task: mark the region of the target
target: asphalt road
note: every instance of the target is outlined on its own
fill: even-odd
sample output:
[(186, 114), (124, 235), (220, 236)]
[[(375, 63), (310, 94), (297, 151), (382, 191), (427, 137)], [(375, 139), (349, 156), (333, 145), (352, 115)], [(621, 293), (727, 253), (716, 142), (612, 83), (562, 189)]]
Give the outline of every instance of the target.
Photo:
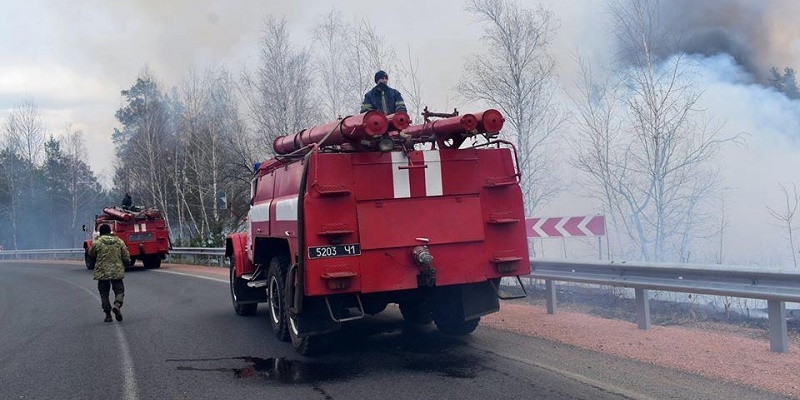
[(263, 304), (255, 317), (237, 317), (231, 306), (226, 278), (198, 277), (168, 266), (158, 270), (133, 270), (126, 275), (126, 298), (123, 322), (104, 323), (95, 281), (81, 263), (0, 262), (0, 399), (216, 399), (221, 398), (336, 399), (777, 399), (781, 396), (732, 384), (485, 327), (465, 338), (444, 337), (433, 327), (406, 327), (398, 313), (392, 311), (351, 323), (332, 337), (328, 353), (314, 358), (299, 357), (288, 343), (280, 342), (272, 335)]

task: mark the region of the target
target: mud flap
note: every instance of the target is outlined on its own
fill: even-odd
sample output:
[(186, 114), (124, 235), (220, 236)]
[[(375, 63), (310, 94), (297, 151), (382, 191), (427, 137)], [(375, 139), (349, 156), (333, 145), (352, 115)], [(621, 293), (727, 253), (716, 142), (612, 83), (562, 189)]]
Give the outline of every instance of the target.
[(456, 323), (471, 320), (492, 313), (499, 311), (499, 301), (490, 281), (477, 283), (437, 287), (433, 289), (431, 305), (435, 316), (438, 320)]
[(295, 317), (295, 321), (298, 337), (314, 336), (339, 330), (341, 327), (341, 323), (332, 320), (329, 312), (323, 298), (314, 298), (304, 297), (303, 312)]

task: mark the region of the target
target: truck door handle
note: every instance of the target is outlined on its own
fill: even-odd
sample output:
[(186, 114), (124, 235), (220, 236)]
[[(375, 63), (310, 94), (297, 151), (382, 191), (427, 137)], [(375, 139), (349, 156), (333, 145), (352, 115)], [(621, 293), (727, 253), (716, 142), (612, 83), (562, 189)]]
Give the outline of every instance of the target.
[(408, 169), (427, 168), (427, 164), (421, 164), (417, 165), (402, 165), (397, 167), (402, 170), (404, 169)]

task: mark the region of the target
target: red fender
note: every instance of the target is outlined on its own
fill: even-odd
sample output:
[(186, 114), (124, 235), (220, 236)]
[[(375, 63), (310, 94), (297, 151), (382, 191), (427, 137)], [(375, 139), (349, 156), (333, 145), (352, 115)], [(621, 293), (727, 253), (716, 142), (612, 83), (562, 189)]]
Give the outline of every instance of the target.
[(226, 244), (226, 256), (233, 257), (235, 268), (235, 275), (238, 279), (242, 274), (252, 272), (254, 271), (254, 266), (247, 256), (246, 248), (248, 239), (246, 233), (234, 233), (229, 235)]

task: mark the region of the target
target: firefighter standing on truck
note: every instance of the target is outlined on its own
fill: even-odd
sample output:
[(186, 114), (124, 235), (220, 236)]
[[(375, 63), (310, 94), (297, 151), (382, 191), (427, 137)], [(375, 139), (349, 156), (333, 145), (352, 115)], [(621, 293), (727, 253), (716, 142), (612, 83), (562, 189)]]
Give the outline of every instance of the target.
[[(124, 299), (124, 285), (123, 281), (125, 272), (124, 266), (130, 263), (130, 254), (124, 242), (111, 234), (111, 227), (107, 224), (102, 224), (98, 229), (100, 236), (94, 240), (89, 251), (89, 256), (95, 260), (95, 266), (93, 274), (93, 278), (98, 281), (98, 288), (100, 295), (102, 308), (105, 314), (105, 322), (112, 322), (111, 312), (113, 312), (117, 321), (122, 321), (123, 317), (120, 310)], [(115, 295), (113, 308), (109, 300), (109, 295), (112, 288)]]
[(125, 209), (130, 209), (132, 206), (132, 198), (130, 192), (126, 192), (121, 204), (122, 208)]
[(399, 111), (406, 112), (405, 103), (399, 91), (388, 86), (388, 74), (380, 69), (374, 76), (374, 80), (376, 84), (370, 91), (365, 94), (361, 107), (360, 113), (364, 113), (373, 110), (377, 110), (386, 115), (392, 114)]

